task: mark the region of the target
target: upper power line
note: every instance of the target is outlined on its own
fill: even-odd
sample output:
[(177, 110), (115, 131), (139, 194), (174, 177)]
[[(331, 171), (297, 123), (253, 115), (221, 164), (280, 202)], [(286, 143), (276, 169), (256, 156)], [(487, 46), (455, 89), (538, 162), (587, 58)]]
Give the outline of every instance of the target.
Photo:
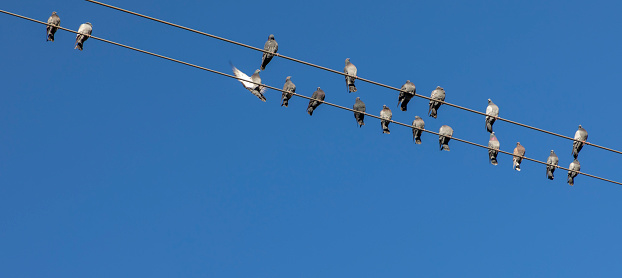
[[(91, 0), (84, 0), (89, 2), (137, 16), (165, 24), (171, 26), (199, 34), (251, 49), (265, 53), (269, 53), (263, 49), (252, 46), (214, 35), (173, 23), (138, 13), (97, 1)], [(549, 131), (500, 117), (495, 117), (497, 120), (504, 121), (509, 123), (527, 128), (566, 139), (573, 141), (575, 141), (574, 138)], [(328, 68), (277, 53), (271, 53), (269, 54), (299, 63), (327, 71), (345, 76), (350, 76), (342, 72)], [(486, 116), (486, 114), (482, 112), (465, 107), (443, 101), (434, 99), (434, 101), (450, 106), (470, 112)], [(404, 92), (399, 88), (394, 87), (371, 80), (363, 78), (357, 76), (356, 79), (372, 84), (397, 91)], [(615, 153), (622, 154), (622, 151), (617, 150), (594, 144), (586, 141), (584, 145), (588, 145)], [(426, 96), (414, 93), (415, 96), (429, 100), (433, 100), (431, 98)]]
[[(153, 56), (178, 63), (206, 71), (238, 80), (242, 80), (235, 76), (186, 62), (158, 54), (133, 47), (108, 40), (89, 35), (87, 36), (93, 39), (118, 46)], [(244, 82), (249, 82), (257, 85), (261, 85), (267, 88), (284, 93), (286, 93), (300, 97), (305, 99), (318, 101), (324, 104), (344, 110), (363, 114), (370, 117), (391, 122), (401, 126), (407, 127), (413, 129), (415, 126), (392, 120), (387, 120), (375, 115), (359, 111), (349, 108), (309, 97), (267, 85), (246, 80)], [(622, 185), (622, 182), (618, 182), (583, 172), (577, 171), (572, 172), (611, 183)], [(0, 12), (37, 23), (44, 25), (48, 25), (47, 23), (34, 19), (13, 13), (2, 10)], [(568, 171), (572, 171), (570, 169), (560, 166), (549, 164), (545, 162), (522, 156), (523, 159), (535, 162), (541, 164), (554, 167)], [(455, 137), (451, 136), (451, 139), (485, 149), (490, 149), (489, 147)], [(78, 32), (70, 29), (58, 26), (57, 28), (63, 30), (73, 33), (78, 34)], [(419, 129), (419, 130), (439, 136), (442, 135), (436, 132), (424, 129)], [(515, 154), (498, 149), (498, 152), (512, 156)]]

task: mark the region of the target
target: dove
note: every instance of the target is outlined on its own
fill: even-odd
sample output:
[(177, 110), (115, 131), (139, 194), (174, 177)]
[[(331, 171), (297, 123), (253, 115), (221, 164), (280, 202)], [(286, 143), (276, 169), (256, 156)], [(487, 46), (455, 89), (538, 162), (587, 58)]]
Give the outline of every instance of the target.
[(401, 90), (398, 97), (398, 106), (400, 106), (401, 111), (407, 111), (407, 106), (409, 102), (415, 94), (416, 92), (416, 88), (414, 84), (408, 80), (407, 80), (405, 84), (401, 87)]
[(264, 50), (269, 52), (271, 53), (264, 52), (262, 57), (262, 61), (260, 69), (265, 71), (265, 68), (274, 56), (274, 55), (278, 50), (278, 44), (275, 39), (273, 34), (271, 34), (266, 42), (264, 46)]
[(312, 98), (309, 102), (307, 110), (308, 114), (312, 116), (312, 115), (314, 111), (322, 102), (318, 101), (319, 100), (324, 101), (325, 97), (325, 94), (323, 90), (319, 87), (318, 87), (316, 91), (312, 94), (311, 98)]
[(441, 127), (439, 131), (439, 144), (441, 152), (443, 150), (450, 151), (448, 144), (453, 134), (453, 130), (450, 126), (446, 125), (441, 126)]
[[(286, 77), (286, 81), (283, 88), (283, 91), (287, 91), (282, 93), (282, 102), (281, 106), (283, 106), (288, 107), (288, 103), (289, 99), (294, 95), (291, 93), (295, 93), (296, 88), (295, 84), (291, 81), (291, 76), (287, 76), (289, 77)], [(292, 92), (290, 93), (285, 93), (287, 92)]]
[(489, 141), (488, 145), (489, 149), (488, 151), (489, 155), (489, 160), (492, 165), (498, 165), (497, 157), (499, 149), (500, 149), (500, 144), (494, 132), (491, 132)]
[(84, 43), (92, 33), (92, 25), (89, 21), (85, 23), (81, 24), (78, 30), (78, 33), (76, 37), (76, 45), (74, 49), (77, 49), (81, 51), (83, 50), (83, 45)]
[(486, 109), (486, 115), (485, 120), (486, 124), (486, 128), (489, 133), (493, 132), (493, 125), (496, 120), (496, 116), (497, 118), (499, 114), (499, 109), (497, 105), (492, 102), (491, 99), (488, 99), (488, 105)]
[(54, 11), (47, 21), (48, 24), (46, 30), (47, 32), (47, 36), (46, 41), (54, 41), (54, 36), (56, 32), (59, 29), (56, 27), (60, 26), (60, 19), (56, 12)]
[(572, 154), (575, 159), (577, 159), (578, 155), (585, 143), (588, 138), (588, 134), (586, 130), (580, 125), (579, 125), (578, 129), (575, 134), (574, 138)]
[(355, 111), (359, 111), (359, 112), (354, 112), (354, 116), (360, 128), (362, 125), (366, 125), (364, 123), (364, 116), (366, 116), (362, 113), (358, 113), (361, 112), (366, 112), (366, 107), (364, 102), (360, 100), (360, 96), (355, 99), (355, 105), (354, 103), (353, 108)]
[(574, 185), (574, 178), (578, 175), (577, 171), (580, 171), (580, 165), (579, 161), (575, 158), (573, 162), (572, 161), (569, 167), (567, 183), (572, 186)]
[(380, 112), (381, 124), (382, 130), (383, 128), (383, 133), (388, 134), (390, 134), (389, 128), (388, 127), (392, 118), (392, 113), (390, 109), (385, 105), (383, 105), (383, 109)]
[(426, 129), (425, 128), (425, 123), (421, 117), (417, 116), (415, 116), (415, 119), (414, 119), (412, 124), (413, 128), (412, 127), (413, 136), (413, 140), (414, 140), (416, 144), (421, 144), (421, 138), (422, 130)]
[(263, 86), (252, 83), (253, 82), (261, 84), (261, 79), (259, 75), (260, 71), (258, 68), (251, 77), (248, 76), (238, 69), (232, 64), (231, 64), (234, 74), (246, 89), (250, 91), (254, 95), (264, 102), (266, 102), (266, 99), (263, 94), (265, 92), (266, 88)]
[(428, 112), (430, 117), (437, 118), (437, 112), (440, 107), (442, 103), (433, 100), (437, 100), (444, 101), (445, 99), (445, 92), (443, 88), (439, 86), (438, 85), (436, 89), (432, 91), (431, 95), (431, 99), (429, 103), (429, 112)]
[(517, 142), (517, 146), (515, 148), (513, 152), (513, 169), (517, 170), (515, 171), (520, 171), (520, 164), (525, 154), (525, 148), (519, 143), (521, 142)]
[(346, 83), (348, 87), (348, 91), (351, 93), (352, 92), (356, 92), (357, 90), (354, 84), (356, 77), (357, 73), (357, 69), (355, 65), (350, 62), (350, 58), (346, 58), (345, 62), (344, 73), (348, 75), (349, 76), (345, 76)]
[(554, 172), (557, 167), (559, 160), (558, 156), (555, 154), (554, 150), (551, 150), (550, 155), (548, 158), (546, 163), (551, 165), (547, 165), (546, 170), (547, 168), (547, 178), (551, 180), (555, 179), (554, 178)]

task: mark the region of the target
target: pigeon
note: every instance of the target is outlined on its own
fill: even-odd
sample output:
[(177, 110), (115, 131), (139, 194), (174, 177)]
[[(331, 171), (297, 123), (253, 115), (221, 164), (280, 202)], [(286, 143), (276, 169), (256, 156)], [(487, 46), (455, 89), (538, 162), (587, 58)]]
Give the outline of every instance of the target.
[(554, 178), (554, 172), (557, 167), (559, 160), (558, 156), (555, 154), (554, 150), (551, 150), (550, 155), (547, 160), (547, 164), (549, 164), (551, 165), (547, 165), (546, 170), (547, 168), (547, 178), (551, 180), (555, 179)]
[(291, 76), (286, 77), (286, 81), (283, 88), (283, 91), (292, 92), (290, 93), (283, 92), (282, 95), (282, 102), (281, 106), (283, 106), (288, 107), (288, 103), (289, 99), (294, 95), (291, 93), (295, 93), (296, 88), (295, 84), (291, 81)]
[(309, 115), (312, 115), (314, 111), (322, 102), (318, 101), (319, 100), (324, 101), (325, 97), (325, 94), (323, 90), (318, 87), (316, 91), (312, 94), (311, 99), (308, 106), (307, 111)]
[(77, 49), (81, 51), (83, 50), (83, 45), (84, 43), (92, 33), (92, 25), (89, 21), (85, 23), (81, 24), (78, 30), (78, 33), (76, 37), (76, 45), (74, 49)]
[(265, 91), (267, 89), (263, 86), (252, 83), (253, 82), (261, 84), (261, 79), (259, 75), (260, 70), (256, 70), (252, 76), (248, 76), (238, 69), (232, 64), (231, 64), (234, 74), (246, 89), (250, 91), (254, 95), (264, 102), (266, 102), (266, 99), (263, 94)]
[(494, 132), (491, 132), (489, 141), (488, 146), (489, 148), (488, 152), (489, 156), (489, 160), (492, 165), (498, 165), (497, 157), (499, 149), (500, 149), (500, 144), (497, 138), (496, 137)]
[(578, 129), (575, 134), (574, 138), (572, 154), (575, 159), (577, 159), (578, 155), (585, 143), (588, 138), (588, 134), (586, 130), (580, 125), (579, 125)]
[(383, 105), (383, 109), (380, 112), (381, 124), (383, 131), (383, 133), (388, 134), (390, 134), (389, 128), (388, 127), (392, 118), (392, 113), (390, 109), (385, 105)]
[(360, 128), (362, 125), (366, 125), (364, 123), (364, 116), (366, 116), (362, 113), (358, 113), (361, 112), (366, 112), (366, 107), (364, 102), (360, 100), (360, 96), (355, 99), (355, 105), (354, 103), (353, 108), (355, 111), (359, 111), (359, 112), (354, 112), (354, 116)]
[(407, 111), (407, 106), (409, 102), (415, 94), (416, 92), (416, 88), (414, 84), (408, 80), (406, 82), (401, 88), (398, 99), (398, 106), (400, 106), (401, 111)]
[(348, 75), (349, 76), (345, 76), (346, 83), (348, 87), (348, 91), (351, 93), (352, 92), (356, 92), (357, 90), (354, 84), (356, 77), (357, 73), (357, 69), (355, 65), (350, 62), (350, 58), (346, 58), (345, 62), (344, 73)]
[(438, 85), (436, 89), (432, 91), (431, 98), (434, 100), (430, 100), (429, 105), (429, 112), (428, 112), (430, 117), (437, 118), (437, 112), (441, 105), (441, 103), (437, 101), (433, 101), (436, 100), (445, 101), (445, 92), (443, 88), (439, 86)]
[(573, 162), (572, 161), (569, 167), (567, 183), (572, 186), (574, 185), (574, 178), (578, 175), (577, 171), (580, 171), (580, 165), (579, 161), (575, 158)]
[(520, 164), (525, 154), (525, 148), (519, 143), (521, 142), (517, 142), (517, 146), (515, 148), (513, 152), (513, 169), (517, 170), (515, 171), (520, 171)]
[(47, 36), (46, 41), (54, 41), (54, 36), (57, 30), (58, 30), (57, 26), (60, 26), (60, 19), (56, 12), (54, 11), (47, 21), (48, 24), (46, 29), (47, 31)]
[(264, 48), (265, 51), (269, 51), (271, 53), (264, 52), (262, 58), (262, 63), (260, 68), (261, 70), (265, 70), (265, 68), (274, 56), (274, 55), (278, 50), (278, 44), (275, 39), (273, 34), (272, 34), (270, 35), (269, 36), (268, 41), (265, 43)]
[(441, 126), (441, 127), (439, 131), (439, 146), (441, 151), (443, 150), (450, 151), (448, 144), (453, 134), (453, 130), (450, 126), (446, 125)]
[(493, 132), (493, 125), (496, 120), (496, 116), (497, 118), (499, 114), (499, 109), (497, 105), (492, 102), (491, 99), (488, 99), (488, 105), (486, 109), (486, 115), (485, 119), (486, 123), (486, 128), (489, 133)]
[(425, 128), (425, 123), (421, 117), (417, 116), (415, 116), (415, 118), (412, 124), (413, 126), (412, 130), (413, 132), (413, 140), (414, 140), (416, 144), (421, 144), (421, 138), (422, 130), (426, 129)]

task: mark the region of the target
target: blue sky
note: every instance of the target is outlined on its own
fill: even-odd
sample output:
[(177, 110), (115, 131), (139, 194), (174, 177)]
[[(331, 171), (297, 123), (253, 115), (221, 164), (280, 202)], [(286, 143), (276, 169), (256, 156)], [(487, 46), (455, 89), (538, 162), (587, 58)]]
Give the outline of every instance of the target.
[[(424, 133), (422, 145), (414, 145), (410, 129), (391, 124), (391, 135), (382, 134), (379, 121), (367, 118), (364, 128), (358, 128), (352, 113), (321, 105), (311, 118), (305, 111), (308, 101), (293, 97), (288, 108), (280, 107), (280, 92), (268, 91), (264, 104), (234, 80), (89, 39), (81, 52), (73, 49), (75, 35), (59, 30), (54, 43), (45, 43), (45, 26), (0, 14), (2, 91), (0, 104), (0, 276), (5, 277), (603, 277), (619, 277), (622, 224), (614, 219), (620, 209), (621, 187), (579, 175), (573, 188), (565, 184), (566, 172), (558, 169), (554, 182), (546, 179), (544, 166), (524, 161), (521, 173), (511, 170), (511, 157), (499, 154), (499, 166), (489, 165), (486, 150), (451, 141), (451, 152), (439, 152), (437, 137)], [(591, 142), (620, 150), (620, 129), (614, 127), (622, 97), (616, 92), (621, 70), (619, 1), (438, 1), (391, 3), (377, 1), (292, 3), (283, 1), (112, 1), (108, 3), (262, 48), (269, 34), (275, 34), (280, 53), (341, 71), (348, 56), (358, 68), (359, 76), (397, 87), (410, 78), (420, 94), (428, 95), (437, 85), (445, 88), (449, 102), (484, 111), (489, 97), (500, 107), (500, 116), (572, 137), (580, 123), (589, 131)], [(44, 21), (56, 10), (64, 27), (76, 30), (82, 22), (92, 22), (94, 35), (229, 73), (229, 60), (248, 75), (260, 66), (261, 53), (80, 1), (5, 1), (0, 8)], [(366, 103), (368, 112), (378, 114), (384, 103), (393, 110), (393, 120), (409, 123), (419, 114), (434, 132), (444, 123), (454, 128), (454, 136), (483, 144), (489, 142), (483, 117), (443, 105), (436, 120), (426, 116), (427, 101), (414, 97), (407, 112), (398, 111), (396, 92), (358, 81), (356, 94), (346, 93), (343, 77), (275, 57), (261, 75), (264, 83), (280, 88), (290, 74), (299, 94), (310, 95), (319, 85), (326, 93), (326, 101), (350, 107), (358, 95)], [(502, 149), (510, 152), (519, 140), (530, 157), (544, 161), (553, 148), (565, 168), (570, 164), (572, 142), (497, 121), (494, 127)], [(620, 155), (585, 146), (579, 157), (583, 171), (620, 181)]]

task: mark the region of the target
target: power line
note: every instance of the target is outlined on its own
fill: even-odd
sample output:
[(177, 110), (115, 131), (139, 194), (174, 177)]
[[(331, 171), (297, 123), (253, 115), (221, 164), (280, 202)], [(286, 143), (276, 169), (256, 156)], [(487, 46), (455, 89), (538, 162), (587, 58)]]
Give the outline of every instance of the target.
[[(206, 71), (231, 78), (238, 80), (240, 79), (232, 75), (224, 73), (204, 67), (196, 65), (179, 60), (143, 50), (108, 40), (89, 35), (90, 38), (139, 52), (160, 58), (178, 63)], [(273, 90), (290, 94), (309, 100), (314, 100), (325, 104), (331, 106), (348, 111), (360, 113), (373, 118), (383, 120), (381, 117), (364, 112), (360, 112), (350, 108), (319, 100), (306, 96), (290, 92), (271, 86), (247, 80), (243, 81), (259, 85), (260, 85)], [(41, 21), (13, 13), (2, 10), (0, 12), (37, 23), (44, 25), (49, 25), (45, 22)], [(575, 171), (576, 173), (604, 181), (620, 185), (622, 185), (622, 183), (583, 172)], [(486, 149), (491, 149), (486, 146), (458, 138), (454, 137), (450, 137), (450, 139)], [(534, 159), (526, 157), (523, 157), (523, 159), (550, 166), (569, 171), (569, 169), (561, 166), (556, 166)], [(414, 126), (393, 120), (389, 120), (390, 122), (413, 129)], [(78, 34), (78, 32), (73, 30), (58, 26), (58, 29), (64, 30), (73, 33)], [(420, 130), (439, 136), (441, 135), (436, 132), (424, 129)], [(498, 150), (498, 152), (512, 156), (514, 155), (509, 152)]]
[[(265, 53), (269, 53), (269, 52), (262, 49), (238, 42), (214, 35), (186, 27), (176, 24), (138, 13), (100, 2), (92, 0), (84, 0), (89, 2), (137, 16), (158, 22), (178, 28), (206, 36), (234, 44)], [(531, 129), (548, 134), (573, 141), (575, 141), (574, 138), (535, 127), (499, 117), (493, 117), (498, 120), (507, 122), (516, 125)], [(290, 57), (277, 53), (271, 53), (275, 56), (327, 71), (345, 76), (349, 76), (342, 72)], [(443, 104), (474, 113), (486, 116), (486, 114), (482, 112), (465, 107), (439, 100), (434, 100)], [(401, 92), (405, 92), (401, 90), (401, 89), (363, 78), (357, 76), (356, 79), (379, 86)], [(622, 151), (617, 150), (594, 144), (586, 141), (584, 145), (588, 145), (616, 153), (622, 154)], [(425, 95), (415, 94), (415, 96), (429, 100), (433, 100)]]

